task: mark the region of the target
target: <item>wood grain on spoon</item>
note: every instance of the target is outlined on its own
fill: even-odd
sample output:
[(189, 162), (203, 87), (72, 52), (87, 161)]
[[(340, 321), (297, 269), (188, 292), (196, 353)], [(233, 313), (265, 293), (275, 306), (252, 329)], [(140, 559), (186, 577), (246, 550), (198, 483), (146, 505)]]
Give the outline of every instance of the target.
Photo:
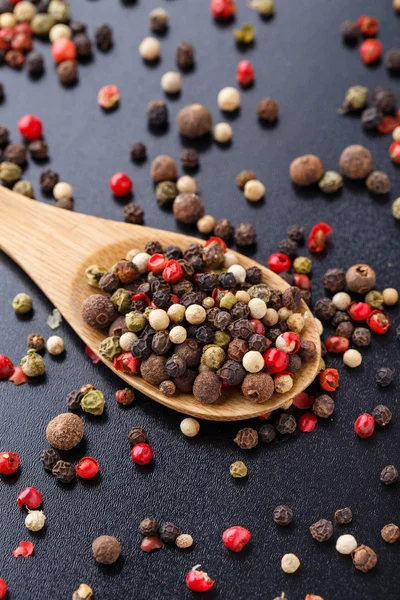
[[(81, 318), (81, 306), (84, 299), (94, 291), (87, 284), (84, 274), (86, 268), (93, 264), (109, 267), (133, 248), (143, 249), (146, 241), (157, 240), (164, 246), (177, 245), (183, 249), (191, 243), (202, 241), (197, 238), (152, 228), (111, 221), (60, 209), (21, 196), (0, 186), (0, 249), (10, 256), (32, 279), (58, 309), (74, 330), (102, 361), (123, 380), (152, 399), (180, 412), (203, 419), (225, 421), (245, 419), (279, 408), (310, 385), (317, 373), (320, 359), (320, 339), (315, 322), (306, 305), (302, 303), (301, 312), (309, 311), (301, 337), (314, 342), (318, 350), (315, 358), (304, 365), (299, 373), (294, 376), (294, 385), (290, 392), (283, 394), (274, 394), (268, 402), (261, 404), (252, 403), (243, 397), (239, 387), (224, 390), (220, 403), (203, 405), (190, 394), (177, 394), (171, 398), (165, 396), (139, 376), (132, 376), (116, 371), (110, 363), (98, 354), (99, 342), (106, 336), (105, 332), (97, 331), (86, 325)], [(240, 264), (245, 268), (256, 265), (262, 269), (264, 283), (273, 289), (284, 291), (289, 285), (276, 274), (243, 255), (237, 253)]]

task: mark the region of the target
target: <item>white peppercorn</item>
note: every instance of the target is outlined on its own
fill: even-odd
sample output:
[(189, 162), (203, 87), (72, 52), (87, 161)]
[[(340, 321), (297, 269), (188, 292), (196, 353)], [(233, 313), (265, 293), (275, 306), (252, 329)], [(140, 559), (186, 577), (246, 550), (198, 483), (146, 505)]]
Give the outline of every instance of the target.
[(295, 333), (300, 333), (303, 329), (305, 324), (304, 317), (299, 313), (294, 313), (288, 317), (287, 322), (289, 329)]
[(260, 371), (264, 368), (264, 361), (263, 356), (260, 352), (251, 350), (244, 355), (242, 361), (243, 366), (246, 371), (250, 373), (256, 373)]
[(352, 553), (356, 549), (358, 544), (356, 540), (353, 536), (349, 534), (345, 534), (340, 536), (337, 540), (336, 545), (336, 550), (341, 554), (348, 555)]
[(54, 335), (49, 337), (46, 343), (46, 347), (48, 351), (51, 355), (59, 355), (63, 353), (65, 349), (65, 347), (64, 340), (59, 336)]
[(355, 368), (361, 365), (362, 361), (362, 357), (361, 353), (357, 350), (353, 349), (348, 349), (350, 350), (345, 351), (343, 355), (343, 360), (344, 364), (351, 368)]
[(236, 298), (238, 302), (241, 302), (245, 304), (249, 304), (250, 300), (251, 299), (249, 293), (243, 290), (238, 290), (240, 291), (236, 292)]
[(200, 425), (198, 421), (196, 419), (192, 418), (186, 418), (181, 421), (180, 426), (181, 431), (185, 436), (189, 437), (193, 437), (197, 435), (199, 433), (200, 429)]
[(133, 342), (137, 340), (138, 339), (136, 334), (132, 332), (126, 332), (120, 337), (119, 342), (121, 349), (125, 352), (131, 351), (130, 350)]
[(80, 584), (79, 588), (75, 591), (72, 597), (72, 600), (92, 600), (93, 596), (93, 590), (88, 585), (84, 584)]
[(390, 306), (394, 305), (398, 302), (399, 296), (398, 292), (396, 289), (392, 288), (387, 288), (383, 290), (382, 294), (384, 303), (388, 306)]
[(181, 534), (176, 538), (175, 543), (178, 548), (183, 549), (191, 547), (193, 544), (193, 539), (191, 535), (189, 534)]
[(179, 323), (183, 321), (185, 317), (185, 308), (183, 305), (179, 304), (172, 304), (168, 309), (167, 314), (170, 319), (171, 322), (175, 323)]
[(400, 220), (400, 197), (393, 202), (392, 207), (392, 213), (394, 218), (398, 220)]
[(334, 305), (338, 310), (345, 311), (350, 304), (351, 303), (351, 299), (350, 295), (345, 292), (338, 292), (333, 296), (332, 301)]
[(196, 193), (197, 187), (196, 180), (192, 177), (188, 175), (184, 175), (178, 179), (176, 186), (179, 193), (187, 193), (192, 194)]
[(274, 380), (275, 391), (278, 393), (286, 393), (291, 390), (294, 384), (293, 378), (288, 374), (278, 374)]
[(182, 86), (181, 81), (181, 76), (179, 72), (169, 71), (164, 74), (161, 79), (161, 87), (165, 93), (170, 94), (176, 94), (180, 91)]
[(265, 301), (260, 298), (253, 298), (249, 301), (248, 305), (252, 318), (258, 319), (262, 319), (265, 315), (267, 311), (267, 306), (265, 302)]
[(292, 553), (289, 553), (284, 555), (281, 560), (281, 566), (282, 570), (286, 573), (291, 574), (297, 571), (300, 566), (300, 561), (296, 555)]
[(30, 22), (35, 14), (36, 10), (35, 6), (30, 2), (24, 0), (15, 5), (13, 12), (15, 18), (17, 22)]
[(59, 182), (54, 186), (53, 191), (53, 195), (56, 200), (66, 199), (67, 198), (71, 199), (73, 196), (73, 189), (71, 185), (65, 182)]
[(228, 272), (233, 274), (238, 284), (239, 283), (244, 283), (246, 279), (246, 271), (241, 265), (237, 264), (233, 264), (228, 268)]
[(49, 38), (52, 43), (61, 38), (71, 38), (72, 36), (72, 32), (69, 26), (65, 24), (61, 23), (58, 23), (51, 28), (49, 34)]
[(205, 234), (211, 234), (214, 228), (215, 224), (215, 218), (210, 215), (205, 215), (197, 221), (197, 228), (200, 233)]
[(169, 333), (169, 337), (170, 339), (173, 344), (180, 344), (184, 342), (186, 340), (187, 336), (187, 331), (184, 326), (180, 326), (179, 325), (172, 328)]
[(271, 327), (277, 324), (279, 320), (279, 315), (277, 311), (275, 309), (271, 308), (267, 308), (267, 310), (263, 318), (263, 323), (269, 327)]
[(232, 112), (236, 110), (240, 107), (241, 101), (241, 97), (240, 92), (236, 89), (232, 87), (226, 87), (221, 89), (218, 95), (217, 99), (219, 108), (224, 111), (228, 112)]
[(222, 144), (228, 143), (231, 139), (233, 134), (232, 127), (228, 123), (223, 122), (217, 123), (214, 127), (213, 132), (213, 136), (215, 141)]
[(293, 311), (290, 310), (285, 307), (283, 307), (278, 310), (279, 319), (283, 321), (287, 321), (289, 317), (293, 314)]
[(400, 141), (400, 126), (398, 126), (393, 130), (392, 135), (394, 141)]
[(9, 29), (13, 28), (16, 24), (16, 20), (15, 16), (11, 13), (9, 12), (5, 12), (0, 15), (0, 28), (3, 29)]
[(201, 306), (197, 304), (192, 304), (186, 309), (185, 313), (185, 317), (187, 321), (191, 324), (195, 325), (200, 324), (204, 322), (206, 318), (206, 313), (205, 309)]
[(254, 179), (247, 182), (244, 187), (244, 194), (246, 199), (252, 202), (256, 202), (261, 200), (265, 194), (266, 189), (262, 182), (258, 180)]
[(35, 532), (39, 531), (43, 528), (45, 524), (46, 518), (43, 512), (38, 510), (30, 511), (25, 519), (25, 525), (28, 530)]
[(143, 59), (150, 62), (155, 61), (159, 58), (161, 51), (161, 44), (156, 38), (148, 36), (140, 43), (139, 48), (139, 53)]
[(228, 250), (224, 255), (224, 267), (228, 269), (233, 265), (234, 265), (238, 264), (238, 260), (236, 254), (233, 252)]
[(161, 331), (167, 329), (169, 325), (170, 320), (168, 316), (167, 312), (161, 309), (155, 309), (150, 311), (149, 318), (149, 323), (151, 327), (157, 331)]
[(134, 256), (132, 260), (133, 264), (137, 267), (139, 274), (143, 274), (147, 272), (148, 268), (148, 260), (150, 259), (150, 255), (148, 253), (144, 252), (140, 252)]

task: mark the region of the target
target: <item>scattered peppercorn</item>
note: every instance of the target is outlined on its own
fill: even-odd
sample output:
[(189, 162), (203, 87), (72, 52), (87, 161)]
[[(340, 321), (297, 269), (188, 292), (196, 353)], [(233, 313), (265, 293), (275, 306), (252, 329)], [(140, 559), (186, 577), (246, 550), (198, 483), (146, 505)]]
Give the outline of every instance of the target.
[(374, 419), (375, 423), (380, 426), (383, 427), (387, 426), (390, 422), (392, 418), (392, 413), (388, 407), (384, 405), (378, 405), (372, 410), (371, 414)]
[(52, 473), (55, 478), (61, 483), (65, 484), (69, 483), (75, 479), (76, 475), (75, 468), (72, 463), (61, 460), (59, 460), (52, 469)]
[(389, 177), (386, 173), (379, 171), (373, 171), (368, 177), (366, 181), (366, 185), (369, 191), (375, 194), (379, 195), (388, 194), (391, 188), (391, 183)]
[(50, 470), (51, 471), (56, 464), (61, 460), (61, 458), (58, 452), (52, 448), (48, 449), (46, 449), (42, 451), (41, 456), (41, 460), (43, 465), (46, 470)]
[(275, 100), (269, 97), (266, 97), (259, 101), (257, 105), (256, 112), (259, 119), (266, 122), (271, 123), (275, 122), (277, 120), (279, 107)]
[(46, 169), (41, 172), (40, 178), (40, 186), (43, 192), (48, 194), (52, 192), (55, 186), (59, 181), (59, 174), (55, 172), (50, 169)]
[(274, 522), (278, 525), (285, 526), (291, 523), (293, 519), (293, 510), (289, 506), (283, 505), (279, 505), (274, 509), (273, 514), (273, 518)]
[(184, 70), (188, 70), (192, 68), (194, 63), (194, 48), (192, 44), (186, 42), (182, 42), (177, 46), (176, 53), (176, 60), (179, 67)]
[(82, 440), (84, 432), (84, 424), (80, 417), (71, 413), (63, 413), (54, 418), (47, 426), (46, 431), (46, 436), (49, 443), (55, 448), (63, 450), (69, 450), (75, 447)]
[(167, 104), (162, 100), (153, 100), (148, 104), (146, 114), (147, 120), (150, 128), (154, 128), (158, 129), (166, 127), (168, 123), (169, 115)]
[(333, 527), (332, 522), (325, 519), (322, 519), (310, 526), (310, 531), (313, 538), (319, 542), (323, 542), (329, 540), (333, 533)]
[(161, 540), (167, 543), (171, 543), (175, 542), (177, 538), (180, 534), (180, 531), (178, 527), (172, 523), (167, 522), (162, 524), (159, 529), (159, 535)]
[(92, 550), (93, 556), (95, 561), (101, 564), (109, 565), (115, 563), (118, 559), (122, 550), (121, 545), (115, 537), (103, 535), (99, 537), (94, 540), (92, 546)]
[(297, 425), (296, 420), (293, 415), (286, 413), (282, 413), (278, 418), (275, 423), (275, 427), (278, 432), (284, 435), (287, 434), (292, 434), (296, 431)]
[(208, 110), (202, 104), (192, 104), (187, 106), (186, 106), (179, 111), (177, 118), (177, 123), (180, 134), (189, 138), (199, 138), (209, 132), (212, 126), (212, 118)]
[(104, 24), (98, 27), (95, 31), (95, 35), (96, 45), (99, 50), (103, 52), (107, 52), (112, 47), (113, 41), (113, 31), (109, 25)]
[(336, 523), (341, 524), (348, 524), (352, 522), (352, 512), (350, 508), (346, 507), (346, 508), (336, 510), (334, 514), (334, 516)]
[(383, 112), (379, 108), (374, 106), (366, 109), (362, 112), (361, 120), (363, 127), (367, 130), (375, 130), (379, 126), (382, 121), (383, 117)]
[(352, 555), (353, 564), (355, 568), (363, 572), (366, 572), (373, 568), (377, 563), (377, 556), (375, 552), (369, 547), (365, 545), (358, 546), (353, 552)]
[(233, 478), (238, 478), (240, 479), (246, 477), (248, 473), (248, 470), (245, 464), (241, 461), (237, 461), (233, 463), (232, 463), (230, 467), (230, 473)]
[(244, 428), (238, 432), (235, 438), (234, 437), (234, 442), (242, 449), (251, 449), (258, 445), (258, 435), (257, 431), (251, 428)]
[(129, 223), (138, 224), (142, 224), (144, 219), (144, 212), (143, 208), (137, 205), (133, 201), (124, 207), (124, 214), (125, 220)]
[(384, 541), (391, 544), (396, 542), (399, 539), (400, 535), (400, 528), (391, 522), (390, 524), (385, 525), (381, 530), (381, 536)]
[(398, 471), (394, 465), (388, 465), (383, 468), (380, 475), (380, 479), (385, 485), (389, 485), (394, 483), (398, 480), (399, 476), (399, 475)]
[(192, 169), (196, 169), (198, 167), (199, 161), (199, 156), (197, 151), (193, 148), (184, 148), (181, 153), (181, 161), (182, 165), (186, 168)]
[(311, 154), (307, 155), (301, 156), (292, 161), (290, 168), (290, 176), (294, 184), (301, 186), (308, 186), (313, 184), (320, 180), (324, 173), (324, 168), (322, 162), (319, 157)]
[(147, 150), (145, 145), (141, 142), (137, 142), (133, 144), (132, 144), (130, 148), (130, 154), (132, 159), (136, 162), (143, 162), (147, 157)]
[(369, 175), (373, 168), (373, 159), (371, 153), (364, 147), (360, 145), (351, 145), (344, 149), (339, 160), (339, 166), (344, 175), (350, 179), (358, 180), (366, 178)]

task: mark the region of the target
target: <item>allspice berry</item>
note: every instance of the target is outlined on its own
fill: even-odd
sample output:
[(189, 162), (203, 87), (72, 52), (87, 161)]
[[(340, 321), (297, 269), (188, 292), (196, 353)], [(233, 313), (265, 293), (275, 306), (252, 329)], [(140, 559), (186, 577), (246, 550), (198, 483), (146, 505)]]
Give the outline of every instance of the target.
[(340, 169), (347, 178), (355, 180), (365, 179), (371, 172), (374, 165), (372, 156), (368, 149), (360, 145), (350, 145), (343, 150), (339, 160), (339, 165)]
[(177, 220), (186, 224), (195, 224), (200, 218), (204, 216), (205, 211), (203, 202), (199, 196), (195, 194), (181, 193), (175, 199), (173, 203), (173, 213)]
[(374, 270), (368, 265), (359, 263), (350, 267), (346, 274), (346, 284), (350, 291), (360, 294), (364, 294), (368, 292), (375, 287), (376, 279), (376, 275)]
[(93, 294), (86, 298), (82, 305), (82, 319), (89, 325), (97, 329), (103, 329), (110, 326), (110, 325), (117, 316), (114, 306), (110, 299), (105, 296), (98, 294)]
[(295, 184), (299, 186), (309, 186), (319, 181), (322, 177), (324, 173), (324, 167), (320, 158), (312, 154), (297, 157), (290, 165), (290, 177)]
[(255, 403), (262, 403), (268, 401), (274, 393), (274, 383), (272, 377), (267, 373), (260, 372), (256, 373), (247, 374), (242, 383), (241, 390), (245, 398)]
[(177, 119), (177, 123), (180, 134), (189, 138), (199, 138), (209, 132), (212, 126), (212, 117), (208, 110), (202, 104), (191, 104), (181, 109), (178, 114)]
[(149, 358), (141, 362), (140, 369), (141, 375), (143, 379), (152, 385), (158, 386), (165, 380), (169, 379), (165, 364), (167, 360), (165, 356), (153, 354)]
[(168, 155), (158, 155), (153, 161), (151, 165), (150, 174), (152, 178), (154, 183), (158, 183), (164, 181), (173, 181), (177, 179), (177, 168), (176, 163), (174, 159)]
[(109, 565), (115, 563), (118, 559), (122, 550), (121, 545), (115, 537), (103, 535), (95, 539), (92, 544), (92, 550), (95, 561), (101, 564)]
[(193, 393), (197, 400), (203, 403), (210, 404), (217, 401), (221, 394), (221, 380), (213, 371), (206, 371), (199, 374), (194, 381), (193, 388)]
[(80, 443), (84, 434), (84, 424), (82, 420), (78, 415), (71, 413), (62, 413), (49, 422), (46, 429), (46, 436), (50, 445), (60, 450), (70, 450)]

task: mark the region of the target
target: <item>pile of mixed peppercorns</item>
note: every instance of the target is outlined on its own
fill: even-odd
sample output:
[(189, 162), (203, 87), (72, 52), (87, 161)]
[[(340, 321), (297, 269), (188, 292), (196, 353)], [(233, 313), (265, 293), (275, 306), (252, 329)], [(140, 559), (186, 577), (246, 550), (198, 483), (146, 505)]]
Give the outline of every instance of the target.
[[(341, 34), (344, 42), (349, 45), (353, 46), (357, 44), (361, 38), (364, 38), (359, 48), (361, 59), (365, 65), (372, 65), (377, 63), (381, 58), (383, 51), (383, 45), (379, 40), (375, 39), (379, 32), (379, 21), (374, 17), (366, 15), (361, 15), (357, 21), (347, 20), (341, 25)], [(384, 59), (385, 66), (391, 72), (400, 72), (400, 48), (392, 48), (386, 52)], [(398, 6), (394, 2), (394, 8), (398, 13)]]

